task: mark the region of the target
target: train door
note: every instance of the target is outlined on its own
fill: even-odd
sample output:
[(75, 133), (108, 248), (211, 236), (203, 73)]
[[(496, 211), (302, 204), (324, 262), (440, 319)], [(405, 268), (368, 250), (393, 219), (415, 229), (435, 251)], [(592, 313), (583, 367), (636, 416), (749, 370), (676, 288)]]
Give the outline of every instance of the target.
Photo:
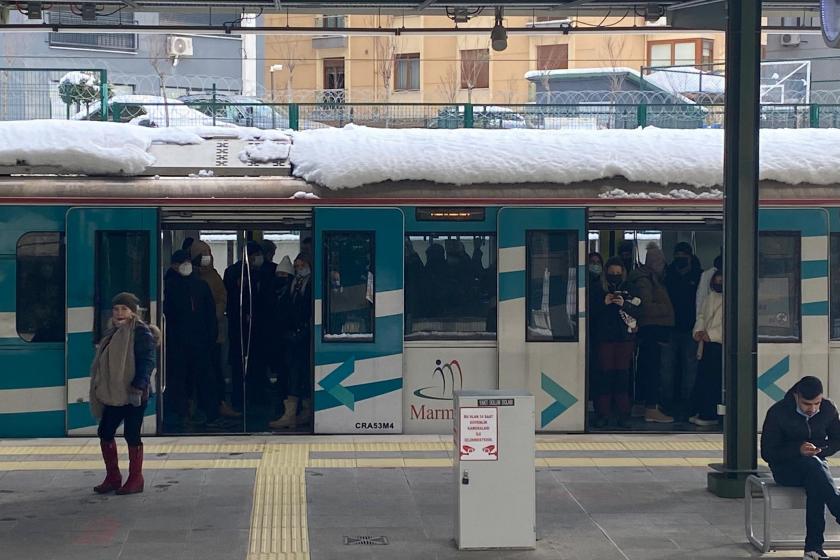
[[(112, 297), (121, 292), (133, 292), (140, 300), (140, 316), (147, 322), (156, 323), (158, 291), (156, 270), (157, 250), (158, 213), (156, 208), (70, 208), (66, 215), (66, 303), (67, 315), (66, 322), (67, 430), (69, 434), (96, 434), (96, 422), (89, 411), (89, 371), (96, 347), (110, 320)], [(143, 433), (155, 433), (156, 398), (153, 394), (149, 401), (143, 426)]]
[(585, 273), (586, 214), (584, 208), (502, 208), (498, 215), (498, 301), (499, 386), (503, 389), (526, 388), (536, 396), (536, 429), (542, 431), (582, 431), (585, 426)]
[(403, 213), (397, 208), (315, 208), (314, 213), (315, 310), (314, 315), (314, 396), (316, 433), (398, 433), (402, 431), (403, 343)]
[(784, 397), (786, 391), (803, 375), (815, 375), (828, 384), (828, 269), (829, 235), (828, 214), (824, 209), (762, 209), (759, 213), (758, 296), (757, 328), (758, 332), (758, 418), (761, 423), (769, 406)]

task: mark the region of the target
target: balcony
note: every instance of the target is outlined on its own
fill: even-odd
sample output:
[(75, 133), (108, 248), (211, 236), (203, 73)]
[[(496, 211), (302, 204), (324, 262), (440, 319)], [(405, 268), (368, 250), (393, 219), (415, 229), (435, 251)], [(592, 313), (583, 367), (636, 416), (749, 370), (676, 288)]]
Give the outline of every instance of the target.
[(343, 49), (347, 47), (347, 36), (327, 35), (315, 36), (312, 39), (312, 49), (324, 49), (339, 48)]

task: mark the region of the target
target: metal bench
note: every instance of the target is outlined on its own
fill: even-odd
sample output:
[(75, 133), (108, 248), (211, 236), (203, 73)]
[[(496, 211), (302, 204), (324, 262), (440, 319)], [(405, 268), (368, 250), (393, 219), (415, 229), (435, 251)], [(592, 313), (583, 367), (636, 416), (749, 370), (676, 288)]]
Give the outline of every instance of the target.
[[(759, 476), (751, 475), (746, 478), (745, 497), (745, 526), (747, 538), (752, 545), (763, 553), (774, 550), (802, 548), (804, 544), (804, 536), (800, 539), (792, 539), (774, 540), (771, 533), (772, 529), (772, 510), (805, 510), (806, 498), (804, 489), (797, 487), (788, 487), (777, 485), (771, 476)], [(760, 537), (756, 535), (752, 520), (754, 498), (763, 498), (763, 529)], [(826, 540), (825, 548), (840, 548), (840, 540)], [(840, 487), (840, 478), (834, 478), (835, 486)]]

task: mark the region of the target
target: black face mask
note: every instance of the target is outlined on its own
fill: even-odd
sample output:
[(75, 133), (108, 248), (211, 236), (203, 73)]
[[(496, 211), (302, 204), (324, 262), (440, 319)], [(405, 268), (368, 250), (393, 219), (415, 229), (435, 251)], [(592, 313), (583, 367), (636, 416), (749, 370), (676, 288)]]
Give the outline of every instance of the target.
[(684, 257), (680, 256), (682, 257), (675, 257), (674, 260), (674, 264), (675, 264), (677, 268), (683, 269), (688, 268), (689, 264), (689, 259), (688, 257)]
[(607, 280), (610, 287), (614, 288), (619, 287), (623, 280), (623, 275), (607, 274)]
[(723, 289), (723, 284), (714, 283), (712, 285), (711, 283), (711, 288), (714, 292), (718, 293), (722, 293)]

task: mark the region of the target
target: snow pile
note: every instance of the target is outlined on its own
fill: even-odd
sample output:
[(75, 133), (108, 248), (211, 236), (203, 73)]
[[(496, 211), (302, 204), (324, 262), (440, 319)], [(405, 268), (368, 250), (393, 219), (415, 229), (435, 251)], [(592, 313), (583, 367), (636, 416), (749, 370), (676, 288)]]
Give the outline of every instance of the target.
[(303, 191), (298, 191), (288, 198), (293, 199), (318, 199), (321, 198), (314, 193)]
[(287, 160), (290, 149), (290, 144), (281, 142), (271, 141), (264, 141), (257, 144), (250, 145), (238, 154), (239, 160), (244, 163), (267, 163)]
[(94, 88), (98, 91), (99, 85), (98, 77), (90, 73), (78, 71), (72, 71), (65, 74), (59, 81), (60, 85), (66, 84), (69, 86), (84, 86)]
[(705, 72), (693, 67), (682, 67), (667, 71), (655, 71), (645, 77), (646, 81), (670, 93), (712, 93), (723, 94), (725, 90), (725, 77), (711, 73)]
[(203, 142), (201, 138), (187, 131), (146, 128), (106, 122), (34, 120), (30, 121), (12, 121), (0, 123), (0, 166), (26, 165), (59, 167), (64, 173), (75, 173), (97, 175), (136, 175), (155, 162), (155, 158), (147, 152), (153, 142), (181, 144), (191, 144)]
[(211, 178), (215, 176), (215, 174), (212, 170), (202, 169), (197, 172), (198, 173), (193, 173), (189, 174), (189, 177), (194, 178)]
[[(636, 182), (648, 182), (663, 185), (681, 184), (697, 188), (721, 186), (723, 177), (723, 129), (678, 130), (650, 128), (630, 130), (477, 130), (377, 129), (348, 125), (342, 129), (309, 130), (295, 133), (290, 158), (296, 176), (332, 189), (349, 188), (386, 181), (414, 180), (463, 185), (469, 184), (540, 183), (566, 184), (619, 177)], [(761, 133), (761, 179), (787, 183), (840, 184), (840, 129), (767, 129)]]
[(670, 200), (677, 199), (689, 200), (706, 199), (721, 199), (723, 196), (723, 192), (717, 189), (713, 189), (699, 192), (686, 189), (672, 189), (668, 193), (652, 192), (637, 192), (631, 193), (619, 188), (613, 188), (599, 194), (599, 198), (606, 199), (644, 199), (648, 200), (657, 199), (666, 199)]

